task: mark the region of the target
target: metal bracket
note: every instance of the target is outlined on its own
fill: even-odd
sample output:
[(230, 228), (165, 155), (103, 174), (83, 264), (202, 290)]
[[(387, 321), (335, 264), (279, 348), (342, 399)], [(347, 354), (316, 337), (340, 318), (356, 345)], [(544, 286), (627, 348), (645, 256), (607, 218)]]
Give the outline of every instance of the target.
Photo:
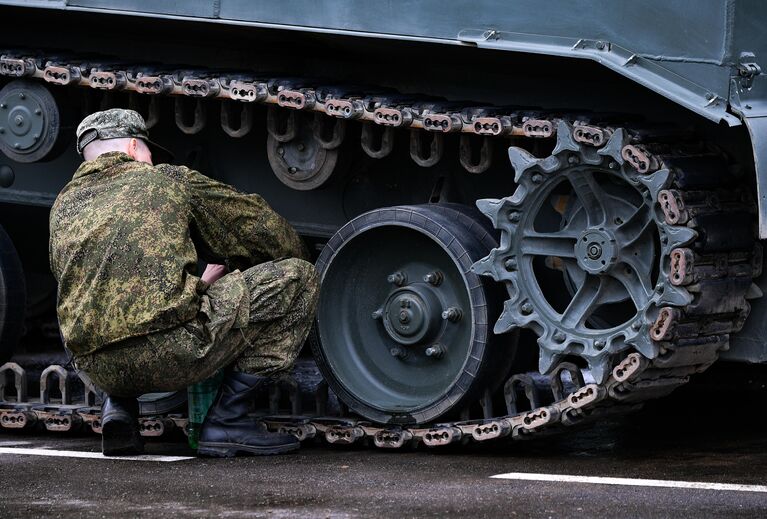
[(61, 396), (61, 403), (65, 405), (71, 404), (71, 396), (67, 371), (60, 365), (50, 365), (42, 372), (40, 380), (40, 402), (43, 404), (50, 404), (50, 388), (52, 375), (56, 375)]
[(740, 81), (741, 87), (745, 89), (750, 89), (753, 84), (754, 78), (762, 73), (761, 67), (756, 62), (756, 56), (752, 53), (744, 53), (741, 54), (736, 67)]
[(26, 371), (16, 363), (12, 362), (8, 362), (0, 366), (0, 399), (6, 401), (8, 400), (5, 389), (6, 385), (6, 373), (10, 372), (14, 374), (14, 384), (16, 391), (16, 403), (27, 402), (27, 382)]

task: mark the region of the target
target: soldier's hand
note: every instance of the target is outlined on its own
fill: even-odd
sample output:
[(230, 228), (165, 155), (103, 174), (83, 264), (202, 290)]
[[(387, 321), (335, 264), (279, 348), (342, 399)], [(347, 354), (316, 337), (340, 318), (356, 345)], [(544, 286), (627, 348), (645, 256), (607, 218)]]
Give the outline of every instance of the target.
[(228, 273), (226, 266), (218, 264), (208, 264), (205, 269), (201, 277), (202, 280), (209, 284), (213, 283)]

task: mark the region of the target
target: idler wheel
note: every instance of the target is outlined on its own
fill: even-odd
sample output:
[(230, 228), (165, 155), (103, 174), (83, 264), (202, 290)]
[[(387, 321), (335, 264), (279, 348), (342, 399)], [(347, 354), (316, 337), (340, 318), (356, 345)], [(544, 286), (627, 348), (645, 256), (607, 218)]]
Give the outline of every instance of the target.
[(275, 174), (282, 183), (293, 189), (305, 191), (319, 188), (326, 184), (330, 179), (339, 162), (339, 148), (328, 149), (319, 142), (315, 136), (311, 120), (304, 114), (296, 115), (296, 123), (295, 136), (288, 140), (284, 140), (283, 134), (275, 134), (270, 130), (267, 140), (267, 149), (268, 159)]
[(491, 326), (499, 312), (503, 293), (470, 271), (471, 264), (498, 244), (472, 210), (453, 206), (425, 205), (384, 208), (361, 215), (342, 227), (328, 243), (317, 262), (322, 281), (316, 331), (313, 349), (320, 371), (339, 398), (360, 415), (379, 423), (425, 423), (458, 411), (498, 379), (499, 365), (507, 370), (515, 348), (512, 338), (493, 336)]
[(17, 162), (26, 163), (36, 162), (49, 158), (56, 147), (61, 127), (59, 108), (52, 94), (45, 86), (24, 80), (17, 80), (9, 83), (0, 90), (0, 150), (9, 158)]

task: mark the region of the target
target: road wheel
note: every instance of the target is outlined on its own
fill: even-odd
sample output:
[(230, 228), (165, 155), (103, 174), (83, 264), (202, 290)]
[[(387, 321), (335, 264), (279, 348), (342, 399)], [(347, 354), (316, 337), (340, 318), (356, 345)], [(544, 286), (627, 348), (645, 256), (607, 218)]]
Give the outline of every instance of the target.
[(503, 296), (495, 287), (470, 271), (471, 264), (498, 244), (480, 219), (468, 211), (449, 206), (425, 205), (392, 207), (369, 212), (349, 222), (328, 242), (317, 263), (322, 279), (316, 337), (313, 346), (319, 368), (333, 390), (352, 410), (369, 419), (381, 423), (424, 423), (461, 410), (497, 380), (498, 366), (507, 366), (513, 356), (514, 344), (510, 337), (494, 337), (490, 328), (499, 312)]

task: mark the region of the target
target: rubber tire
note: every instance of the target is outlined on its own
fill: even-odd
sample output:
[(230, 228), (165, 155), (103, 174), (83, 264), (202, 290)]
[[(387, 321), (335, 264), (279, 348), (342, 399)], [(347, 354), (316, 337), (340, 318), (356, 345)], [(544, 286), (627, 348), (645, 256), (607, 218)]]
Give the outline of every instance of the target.
[(7, 362), (13, 353), (23, 330), (24, 324), (26, 300), (26, 292), (25, 281), (21, 261), (11, 239), (0, 225), (0, 364)]
[[(500, 375), (498, 367), (502, 365), (507, 370), (516, 348), (515, 344), (509, 343), (507, 348), (493, 337), (491, 324), (481, 334), (487, 342), (480, 362), (472, 368), (472, 374), (466, 373), (441, 398), (425, 407), (409, 412), (386, 412), (359, 399), (348, 391), (336, 378), (325, 355), (317, 325), (310, 340), (314, 356), (320, 371), (334, 393), (353, 411), (374, 422), (394, 424), (412, 424), (433, 422), (441, 418), (453, 416), (465, 406), (477, 400), (485, 387), (497, 387), (497, 379)], [(375, 210), (360, 216), (345, 225), (329, 242), (317, 262), (318, 271), (323, 278), (337, 252), (345, 241), (367, 230), (381, 226), (396, 225), (410, 226), (410, 214), (419, 215), (430, 227), (456, 225), (455, 232), (464, 236), (473, 235), (476, 244), (481, 243), (486, 248), (497, 245), (489, 232), (482, 237), (478, 231), (478, 227), (484, 227), (484, 220), (476, 219), (476, 227), (469, 226), (472, 209), (433, 204), (426, 206), (401, 206)], [(505, 293), (484, 279), (470, 273), (483, 288), (488, 299), (486, 323), (492, 323), (499, 313)], [(480, 257), (480, 250), (471, 252), (471, 258), (467, 266)], [(476, 379), (483, 383), (473, 383)]]

